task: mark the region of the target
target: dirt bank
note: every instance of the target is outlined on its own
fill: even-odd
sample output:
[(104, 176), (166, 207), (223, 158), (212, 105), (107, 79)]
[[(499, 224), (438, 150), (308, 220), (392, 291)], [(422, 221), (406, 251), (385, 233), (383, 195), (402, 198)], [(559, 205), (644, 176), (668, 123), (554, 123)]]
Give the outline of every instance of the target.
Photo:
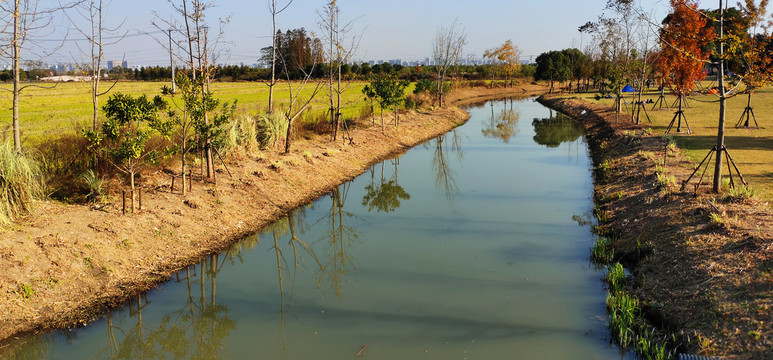
[(121, 216), (121, 197), (113, 197), (113, 204), (98, 210), (90, 206), (70, 205), (49, 201), (38, 204), (36, 212), (12, 228), (0, 231), (0, 340), (0, 350), (20, 334), (86, 324), (104, 311), (166, 280), (176, 271), (222, 250), (246, 235), (257, 231), (290, 211), (327, 193), (335, 186), (356, 177), (377, 162), (394, 156), (463, 124), (469, 116), (455, 105), (494, 98), (533, 94), (542, 88), (528, 85), (514, 89), (463, 89), (452, 94), (449, 102), (456, 104), (446, 109), (414, 111), (402, 114), (399, 129), (389, 125), (384, 133), (379, 126), (371, 126), (369, 120), (361, 120), (351, 133), (352, 144), (331, 143), (327, 136), (312, 136), (294, 141), (293, 150), (288, 156), (272, 151), (232, 157), (227, 161), (232, 178), (224, 171), (218, 173), (217, 185), (194, 180), (193, 190), (184, 197), (178, 191), (170, 192), (170, 177), (162, 172), (147, 175), (141, 182), (143, 189), (143, 210), (134, 215)]
[(634, 278), (633, 293), (643, 301), (646, 318), (656, 325), (679, 334), (689, 345), (688, 352), (704, 355), (721, 356), (728, 359), (773, 359), (773, 219), (768, 206), (755, 199), (734, 198), (712, 194), (705, 178), (702, 187), (696, 190), (697, 179), (693, 179), (682, 192), (680, 186), (689, 176), (696, 165), (680, 156), (677, 148), (666, 149), (667, 140), (658, 134), (648, 135), (643, 127), (626, 122), (616, 123), (614, 111), (608, 107), (576, 99), (547, 97), (540, 99), (544, 104), (574, 117), (586, 126), (595, 168), (595, 199), (600, 220), (599, 233), (615, 238), (616, 259), (628, 267)]

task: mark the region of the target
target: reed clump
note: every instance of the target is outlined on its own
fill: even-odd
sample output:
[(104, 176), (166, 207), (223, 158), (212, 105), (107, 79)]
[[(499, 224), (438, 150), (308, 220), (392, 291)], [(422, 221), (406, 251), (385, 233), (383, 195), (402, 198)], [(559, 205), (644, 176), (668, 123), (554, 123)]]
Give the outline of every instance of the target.
[(0, 225), (9, 225), (18, 217), (32, 210), (35, 200), (43, 197), (44, 191), (44, 184), (42, 174), (38, 162), (24, 154), (17, 153), (11, 143), (0, 144)]

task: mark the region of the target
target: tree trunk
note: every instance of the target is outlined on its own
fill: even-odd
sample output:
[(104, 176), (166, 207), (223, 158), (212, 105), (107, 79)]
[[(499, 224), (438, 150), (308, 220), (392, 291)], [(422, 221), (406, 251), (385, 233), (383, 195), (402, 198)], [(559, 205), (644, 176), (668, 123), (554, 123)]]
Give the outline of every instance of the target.
[(747, 102), (747, 106), (745, 110), (746, 116), (744, 127), (748, 127), (750, 126), (751, 106), (751, 102), (752, 90), (748, 92)]
[(333, 8), (334, 4), (330, 4), (325, 8), (330, 11), (329, 28), (329, 70), (328, 68), (329, 76), (329, 84), (330, 118), (332, 134), (332, 141), (336, 142), (338, 128), (336, 118), (337, 110), (334, 103), (334, 60), (333, 58), (335, 41), (334, 34), (334, 28), (335, 14)]
[(342, 83), (341, 64), (342, 60), (339, 55), (338, 60), (338, 75), (336, 95), (336, 106), (335, 121), (336, 133), (340, 125), (341, 101), (341, 81)]
[[(206, 104), (206, 100), (209, 83), (209, 67), (208, 63), (207, 38), (207, 31), (205, 27), (204, 34), (204, 53), (203, 51), (204, 62), (200, 71), (205, 80), (205, 84), (202, 84), (202, 104)], [(207, 132), (205, 146), (206, 158), (207, 176), (210, 180), (215, 178), (214, 169), (214, 161), (210, 136), (212, 134)], [(209, 125), (209, 119), (205, 108), (203, 115), (205, 125)]]
[[(716, 158), (713, 183), (713, 192), (720, 193), (722, 160), (722, 151), (726, 151), (724, 141), (724, 134), (726, 107), (726, 94), (724, 86), (724, 61), (720, 60), (719, 63), (718, 84), (720, 101), (719, 102), (719, 119), (717, 140), (716, 149)], [(724, 10), (722, 0), (719, 0), (720, 18), (720, 31), (719, 38), (722, 39), (724, 36)], [(720, 53), (718, 58), (723, 59), (724, 55), (724, 42), (720, 40), (719, 45)]]
[(293, 122), (292, 118), (290, 118), (286, 116), (288, 121), (288, 128), (287, 128), (285, 144), (284, 154), (289, 154), (291, 146), (292, 138), (292, 130)]
[(370, 102), (370, 108), (372, 119), (372, 124), (375, 125), (375, 116), (374, 109), (373, 100), (371, 97)]
[(19, 52), (20, 48), (19, 41), (19, 4), (20, 0), (15, 0), (14, 11), (12, 47), (13, 85), (13, 117), (12, 124), (14, 139), (14, 147), (17, 154), (22, 152), (21, 144), (20, 129), (19, 108), (20, 87), (19, 66)]
[(196, 70), (194, 61), (193, 44), (193, 39), (191, 35), (189, 20), (187, 9), (187, 0), (183, 0), (183, 13), (185, 21), (186, 32), (188, 41), (189, 53), (190, 62), (190, 66), (192, 74), (192, 79), (195, 80), (196, 78)]
[(182, 140), (181, 159), (182, 188), (182, 195), (185, 196), (186, 194), (186, 162), (185, 160), (186, 150), (185, 127), (185, 123), (183, 123), (182, 130), (183, 138)]
[(276, 17), (277, 13), (275, 0), (272, 0), (271, 4), (272, 22), (272, 51), (271, 74), (271, 81), (269, 84), (268, 111), (269, 114), (273, 114), (274, 109), (273, 102), (273, 94), (274, 86), (276, 83), (276, 62), (277, 58), (276, 51)]

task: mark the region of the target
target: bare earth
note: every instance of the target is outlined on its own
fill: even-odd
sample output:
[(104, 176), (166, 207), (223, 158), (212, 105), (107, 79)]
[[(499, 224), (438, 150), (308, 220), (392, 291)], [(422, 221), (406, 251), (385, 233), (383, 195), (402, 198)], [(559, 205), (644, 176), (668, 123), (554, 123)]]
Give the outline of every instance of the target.
[[(121, 195), (113, 195), (113, 204), (98, 210), (86, 205), (70, 205), (49, 201), (38, 204), (36, 211), (11, 229), (0, 230), (0, 338), (0, 353), (25, 334), (87, 324), (107, 309), (118, 305), (168, 279), (174, 272), (224, 248), (278, 219), (291, 210), (326, 194), (335, 186), (359, 175), (372, 165), (440, 135), (465, 122), (469, 116), (456, 106), (430, 111), (402, 113), (399, 130), (389, 124), (383, 133), (380, 126), (371, 126), (369, 119), (361, 120), (351, 133), (353, 144), (332, 143), (326, 135), (295, 140), (290, 155), (281, 155), (277, 150), (233, 157), (226, 161), (233, 178), (224, 171), (217, 173), (217, 185), (194, 180), (193, 190), (184, 197), (179, 192), (179, 181), (174, 193), (170, 192), (170, 176), (161, 171), (145, 175), (141, 182), (143, 193), (143, 210), (134, 215), (121, 216)], [(451, 103), (458, 104), (508, 96), (533, 94), (543, 88), (528, 85), (512, 89), (463, 89), (451, 95)]]
[[(773, 359), (773, 219), (769, 205), (756, 199), (734, 200), (710, 193), (711, 187), (704, 178), (703, 186), (695, 190), (698, 179), (692, 179), (682, 192), (679, 185), (690, 176), (696, 164), (688, 161), (673, 150), (665, 150), (666, 141), (659, 134), (645, 135), (642, 127), (626, 121), (615, 122), (614, 109), (587, 101), (547, 96), (542, 102), (575, 118), (585, 125), (594, 162), (596, 212), (601, 217), (598, 232), (615, 238), (616, 260), (624, 264), (634, 275), (633, 293), (643, 301), (646, 318), (655, 324), (677, 333), (688, 346), (681, 351), (702, 355), (720, 356), (727, 359)], [(675, 184), (665, 189), (657, 184), (656, 163), (662, 167), (664, 156), (668, 156), (664, 172), (675, 177)], [(712, 223), (709, 216), (716, 213), (722, 221)], [(713, 164), (706, 175), (713, 174)]]

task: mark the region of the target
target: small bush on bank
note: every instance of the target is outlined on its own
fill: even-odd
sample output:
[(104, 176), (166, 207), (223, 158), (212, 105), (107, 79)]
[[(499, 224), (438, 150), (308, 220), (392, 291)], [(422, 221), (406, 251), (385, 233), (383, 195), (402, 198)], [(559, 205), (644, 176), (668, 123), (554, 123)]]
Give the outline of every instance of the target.
[(413, 93), (416, 94), (420, 94), (425, 92), (428, 93), (432, 93), (435, 89), (436, 88), (436, 84), (433, 80), (425, 78), (418, 81), (415, 86)]

